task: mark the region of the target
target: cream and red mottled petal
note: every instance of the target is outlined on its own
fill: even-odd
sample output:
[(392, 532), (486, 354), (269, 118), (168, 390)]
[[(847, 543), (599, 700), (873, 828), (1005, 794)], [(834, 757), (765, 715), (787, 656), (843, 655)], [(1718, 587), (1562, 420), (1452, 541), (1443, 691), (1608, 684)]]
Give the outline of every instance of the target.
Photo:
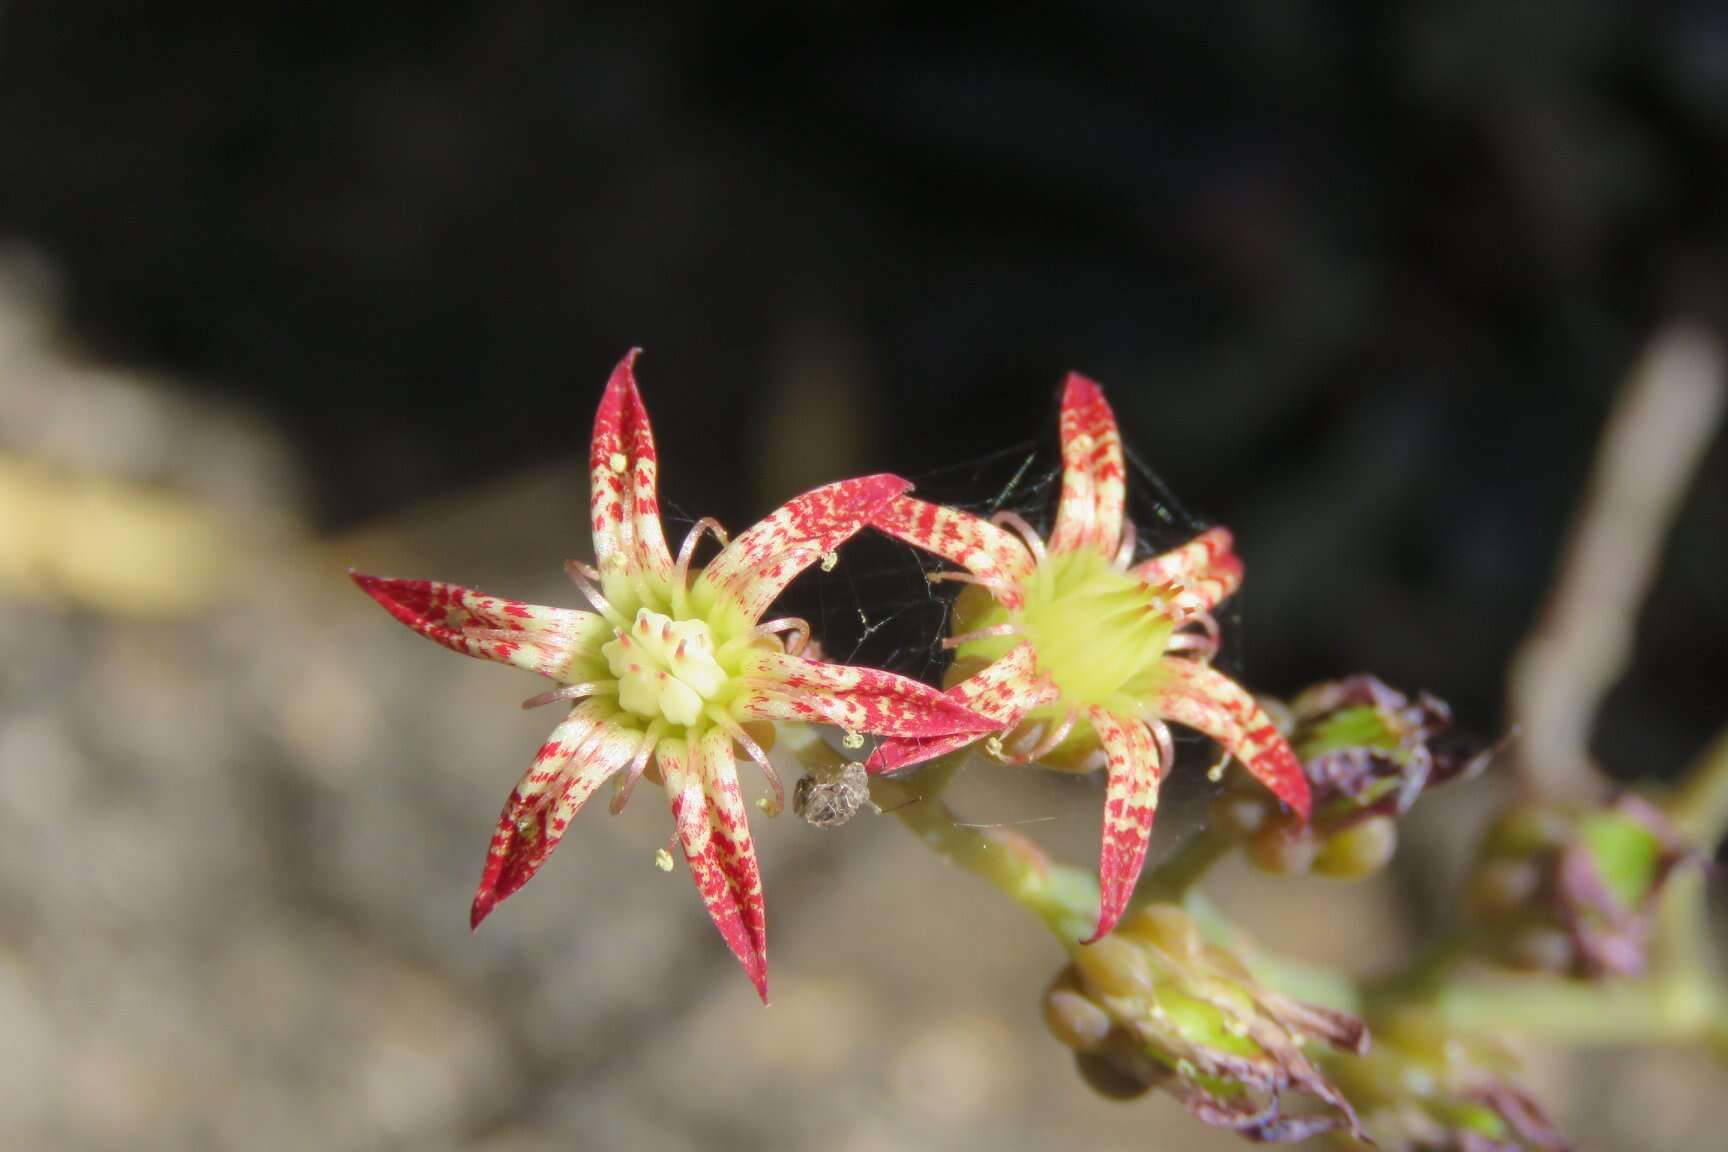
[(991, 590), (996, 599), (1011, 609), (1019, 607), (1023, 598), (1015, 582), (1033, 566), (1034, 561), (1027, 549), (1015, 535), (969, 513), (905, 496), (897, 496), (881, 505), (871, 517), (872, 526), (909, 544), (927, 550), (969, 571)]
[(742, 670), (748, 688), (735, 707), (741, 718), (831, 724), (853, 732), (892, 736), (933, 738), (964, 734), (970, 738), (997, 729), (997, 723), (974, 711), (955, 696), (904, 676), (865, 667), (827, 663), (781, 653), (756, 651), (745, 657)]
[(402, 623), (445, 647), (467, 655), (512, 664), (555, 680), (567, 681), (573, 661), (597, 656), (599, 648), (611, 635), (603, 617), (583, 611), (528, 604), (492, 596), (464, 587), (435, 581), (383, 578), (351, 571), (354, 582)]
[[(975, 674), (950, 688), (945, 695), (993, 723), (993, 730), (1002, 731), (1013, 727), (1032, 709), (1055, 701), (1061, 694), (1055, 685), (1038, 675), (1034, 645), (1026, 641)], [(886, 773), (908, 767), (961, 748), (979, 738), (980, 734), (967, 732), (936, 738), (905, 738), (883, 741), (866, 763), (870, 773)]]
[(714, 923), (751, 980), (763, 1002), (767, 1002), (766, 941), (765, 907), (762, 886), (743, 801), (735, 771), (731, 737), (723, 729), (711, 728), (691, 747), (683, 741), (663, 742), (657, 758), (680, 841), (698, 891)]
[(1208, 666), (1178, 658), (1167, 658), (1160, 666), (1160, 687), (1149, 702), (1159, 716), (1199, 731), (1218, 742), (1305, 822), (1310, 813), (1311, 797), (1302, 767), (1288, 742), (1251, 694), (1230, 678)]
[(1241, 566), (1233, 551), (1233, 537), (1227, 528), (1215, 527), (1201, 533), (1190, 541), (1150, 559), (1131, 569), (1131, 573), (1145, 582), (1156, 586), (1191, 582), (1213, 568), (1234, 568), (1239, 572)]
[(1063, 480), (1055, 524), (1049, 543), (1051, 551), (1068, 551), (1090, 547), (1112, 557), (1117, 552), (1123, 528), (1126, 482), (1123, 449), (1114, 416), (1098, 384), (1077, 373), (1070, 373), (1065, 383), (1061, 407), (1060, 430), (1063, 461)]
[(830, 484), (796, 497), (731, 541), (701, 574), (697, 582), (732, 600), (753, 623), (798, 573), (855, 534), (886, 501), (911, 489), (911, 483), (893, 475), (879, 474)]
[(1178, 616), (1184, 617), (1203, 612), (1208, 612), (1237, 591), (1242, 583), (1244, 568), (1239, 558), (1232, 553), (1220, 557), (1217, 561), (1190, 578), (1180, 586), (1170, 601)]
[(640, 349), (633, 349), (616, 366), (605, 390), (596, 416), (591, 451), (591, 514), (596, 563), (605, 572), (621, 563), (664, 579), (671, 574), (672, 562), (663, 534), (657, 498), (657, 454), (649, 419), (634, 379), (633, 366)]
[(1100, 858), (1100, 918), (1089, 943), (1108, 934), (1116, 925), (1134, 892), (1149, 845), (1163, 769), (1156, 745), (1146, 724), (1140, 719), (1120, 716), (1105, 709), (1094, 707), (1087, 714), (1107, 756), (1107, 787), (1102, 826)]
[(554, 730), (506, 801), (491, 841), (484, 870), (471, 907), (471, 926), (477, 928), (495, 906), (525, 885), (555, 849), (572, 818), (605, 780), (627, 763), (639, 743), (639, 733), (612, 723), (613, 707), (609, 702), (590, 700), (577, 705)]

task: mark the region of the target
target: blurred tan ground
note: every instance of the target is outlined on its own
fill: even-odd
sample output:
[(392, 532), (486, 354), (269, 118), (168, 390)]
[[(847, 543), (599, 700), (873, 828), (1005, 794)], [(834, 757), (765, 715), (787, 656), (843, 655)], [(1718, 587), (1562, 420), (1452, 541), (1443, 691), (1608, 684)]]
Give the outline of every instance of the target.
[[(346, 581), (345, 568), (450, 579), (523, 598), (571, 603), (559, 561), (584, 546), (583, 444), (571, 444), (572, 466), (514, 478), (336, 542), (309, 539), (296, 506), (297, 464), (257, 419), (76, 358), (57, 339), (46, 299), (12, 268), (0, 277), (0, 734), (0, 1146), (7, 1149), (482, 1150), (1196, 1150), (1239, 1147), (1158, 1098), (1122, 1106), (1089, 1095), (1038, 1021), (1038, 996), (1061, 958), (1031, 921), (930, 857), (890, 819), (865, 818), (826, 834), (787, 819), (756, 821), (770, 899), (773, 1007), (762, 1009), (707, 922), (683, 870), (665, 876), (652, 863), (671, 826), (651, 789), (620, 818), (587, 812), (538, 880), (470, 936), (467, 903), (499, 805), (551, 722), (516, 705), (537, 686), (526, 674), (456, 657), (396, 627)], [(1728, 1080), (1690, 1053), (1542, 1064), (1537, 1072), (1591, 1149), (1702, 1150)], [(1402, 952), (1389, 886), (1346, 891), (1306, 882), (1271, 890), (1230, 869), (1223, 895), (1267, 937), (1300, 954), (1365, 968)], [(1081, 856), (1090, 852), (1097, 797), (1088, 785), (1009, 775), (963, 782), (977, 819), (1051, 817), (1037, 831)]]

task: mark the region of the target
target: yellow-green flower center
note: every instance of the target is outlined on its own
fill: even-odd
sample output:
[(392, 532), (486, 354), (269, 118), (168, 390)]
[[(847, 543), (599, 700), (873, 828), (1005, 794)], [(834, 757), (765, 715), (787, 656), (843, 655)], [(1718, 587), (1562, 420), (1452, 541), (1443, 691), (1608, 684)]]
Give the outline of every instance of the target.
[(661, 718), (674, 725), (689, 726), (701, 716), (705, 703), (714, 697), (730, 678), (717, 660), (713, 637), (708, 624), (701, 620), (676, 620), (645, 607), (639, 608), (630, 628), (600, 648), (619, 685), (618, 702), (623, 709), (648, 719)]
[(960, 660), (994, 660), (1027, 639), (1035, 646), (1039, 671), (1059, 687), (1063, 697), (1049, 710), (1058, 715), (1070, 709), (1098, 706), (1133, 712), (1136, 699), (1149, 690), (1172, 633), (1173, 620), (1150, 587), (1093, 550), (1078, 550), (1053, 553), (1022, 579), (1019, 587), (1024, 600), (1020, 609), (1011, 611), (993, 600), (963, 597), (956, 614), (955, 632), (961, 633), (1012, 625), (1012, 634), (980, 637), (960, 646), (956, 654)]

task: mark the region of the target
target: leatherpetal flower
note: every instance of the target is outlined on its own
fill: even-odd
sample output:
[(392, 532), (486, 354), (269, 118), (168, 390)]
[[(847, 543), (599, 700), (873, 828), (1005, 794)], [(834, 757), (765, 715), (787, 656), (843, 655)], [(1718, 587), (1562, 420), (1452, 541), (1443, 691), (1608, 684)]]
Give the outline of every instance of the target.
[[(855, 533), (881, 504), (911, 487), (898, 477), (878, 475), (831, 484), (799, 496), (733, 540), (712, 519), (697, 522), (675, 557), (668, 550), (657, 508), (657, 449), (633, 375), (634, 350), (614, 370), (597, 413), (591, 453), (592, 525), (597, 568), (572, 560), (566, 568), (594, 610), (533, 606), (449, 584), (354, 574), (355, 581), (397, 619), (446, 648), (533, 671), (558, 685), (525, 703), (571, 705), (511, 794), (497, 823), (470, 916), (474, 927), (536, 873), (559, 842), (573, 817), (608, 779), (617, 781), (611, 807), (618, 812), (643, 774), (663, 785), (686, 860), (708, 913), (766, 1001), (765, 911), (760, 877), (735, 763), (739, 748), (760, 766), (771, 789), (770, 813), (783, 804), (782, 788), (768, 757), (775, 722), (819, 722), (899, 738), (939, 739), (991, 729), (995, 724), (924, 684), (873, 669), (838, 666), (803, 657), (811, 629), (802, 619), (760, 619), (792, 578)], [(691, 572), (695, 549), (704, 532), (714, 534), (724, 547), (706, 568)]]
[[(1075, 771), (1108, 769), (1100, 864), (1102, 900), (1095, 939), (1109, 932), (1125, 908), (1146, 856), (1161, 780), (1173, 758), (1171, 722), (1195, 729), (1221, 745), (1305, 821), (1311, 804), (1301, 765), (1271, 718), (1244, 688), (1209, 666), (1219, 640), (1212, 609), (1239, 587), (1243, 570), (1226, 529), (1214, 528), (1180, 547), (1136, 565), (1134, 527), (1124, 516), (1126, 466), (1114, 416), (1098, 385), (1075, 373), (1066, 380), (1061, 409), (1062, 484), (1054, 527), (1047, 542), (1019, 516), (1005, 511), (989, 521), (897, 493), (871, 513), (872, 526), (963, 568), (931, 576), (968, 583), (955, 605), (950, 697), (996, 722), (999, 730), (985, 746), (998, 759)], [(890, 772), (966, 746), (980, 737), (958, 731), (943, 738), (912, 737), (887, 740), (868, 761), (871, 772)]]

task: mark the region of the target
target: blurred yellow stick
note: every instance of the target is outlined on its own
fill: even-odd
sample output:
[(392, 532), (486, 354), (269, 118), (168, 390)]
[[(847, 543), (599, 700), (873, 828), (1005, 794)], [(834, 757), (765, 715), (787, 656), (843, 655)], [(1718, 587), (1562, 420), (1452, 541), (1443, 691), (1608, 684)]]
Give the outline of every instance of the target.
[(1520, 734), (1516, 752), (1523, 785), (1543, 795), (1589, 799), (1602, 782), (1588, 755), (1588, 739), (1602, 699), (1620, 675), (1630, 656), (1637, 614), (1657, 568), (1661, 546), (1702, 453), (1714, 435), (1724, 407), (1724, 350), (1714, 333), (1678, 323), (1657, 334), (1635, 368), (1608, 421), (1585, 499), (1543, 617), (1516, 656), (1510, 674), (1510, 708)]
[(208, 604), (222, 586), (225, 564), (220, 527), (214, 515), (187, 499), (114, 480), (57, 468), (0, 452), (0, 596), (47, 602), (63, 602), (112, 614), (153, 616), (190, 614)]

